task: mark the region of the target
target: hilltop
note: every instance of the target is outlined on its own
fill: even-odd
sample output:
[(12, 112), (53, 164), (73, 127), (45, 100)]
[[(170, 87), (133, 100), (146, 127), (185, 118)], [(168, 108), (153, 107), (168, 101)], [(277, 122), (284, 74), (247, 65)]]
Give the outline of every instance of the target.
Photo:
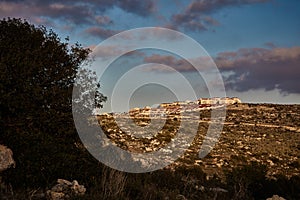
[[(218, 104), (200, 106), (200, 119), (197, 134), (192, 144), (181, 158), (167, 168), (174, 169), (181, 166), (188, 167), (200, 167), (209, 177), (215, 175), (223, 177), (224, 171), (249, 164), (253, 161), (260, 163), (267, 166), (267, 172), (269, 177), (274, 177), (278, 175), (283, 175), (289, 177), (300, 174), (300, 105), (253, 104), (235, 102), (226, 106), (226, 119), (219, 140), (208, 155), (201, 160), (198, 156), (199, 150), (207, 131), (209, 123), (211, 123), (210, 117), (212, 109), (219, 109), (226, 104), (216, 105)], [(176, 109), (173, 102), (165, 117), (166, 122), (161, 130), (157, 134), (152, 137), (140, 138), (135, 137), (125, 130), (121, 130), (114, 121), (114, 116), (120, 122), (126, 123), (126, 118), (131, 118), (138, 126), (146, 126), (150, 121), (149, 108), (131, 110), (130, 115), (122, 114), (113, 115), (109, 114), (98, 116), (99, 122), (102, 128), (110, 139), (117, 145), (125, 150), (133, 152), (147, 152), (156, 151), (167, 144), (176, 136), (176, 132), (182, 121), (194, 123), (193, 114), (196, 110), (186, 109), (179, 109), (181, 105)], [(182, 146), (186, 148), (189, 145), (182, 141)], [(190, 117), (180, 118), (183, 114)], [(155, 118), (151, 120), (159, 120), (159, 117)]]

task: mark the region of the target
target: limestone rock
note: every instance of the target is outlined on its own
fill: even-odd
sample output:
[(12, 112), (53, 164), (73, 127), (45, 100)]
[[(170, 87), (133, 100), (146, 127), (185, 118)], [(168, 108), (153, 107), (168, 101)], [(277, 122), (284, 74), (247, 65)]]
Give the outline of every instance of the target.
[(15, 167), (15, 161), (13, 159), (13, 151), (12, 153), (11, 149), (7, 148), (6, 146), (0, 145), (0, 172), (1, 172), (7, 169), (8, 168), (13, 167), (11, 166)]
[(64, 200), (68, 199), (73, 196), (77, 196), (84, 195), (86, 191), (86, 189), (83, 185), (79, 185), (79, 183), (75, 180), (72, 182), (62, 179), (58, 179), (56, 185), (52, 187), (52, 189), (47, 191), (47, 199), (52, 200)]
[(284, 198), (277, 195), (274, 195), (270, 198), (265, 199), (267, 200), (286, 200)]

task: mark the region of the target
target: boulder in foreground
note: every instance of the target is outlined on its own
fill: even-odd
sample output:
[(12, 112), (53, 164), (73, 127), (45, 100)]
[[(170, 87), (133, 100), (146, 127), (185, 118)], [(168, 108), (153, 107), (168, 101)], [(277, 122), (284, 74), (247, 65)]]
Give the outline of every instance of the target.
[(72, 182), (62, 179), (58, 179), (56, 185), (52, 187), (52, 189), (47, 191), (47, 199), (52, 200), (64, 200), (68, 199), (73, 196), (80, 196), (85, 194), (86, 190), (86, 189), (83, 185), (79, 185), (77, 181), (75, 180)]

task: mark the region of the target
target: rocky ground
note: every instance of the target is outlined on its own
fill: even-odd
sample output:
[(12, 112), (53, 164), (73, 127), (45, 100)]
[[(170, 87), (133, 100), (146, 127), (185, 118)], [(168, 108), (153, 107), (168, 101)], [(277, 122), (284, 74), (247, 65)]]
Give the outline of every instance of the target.
[[(300, 105), (251, 104), (243, 104), (230, 105), (226, 107), (226, 118), (219, 139), (209, 154), (202, 159), (199, 158), (199, 151), (210, 124), (215, 122), (210, 121), (211, 110), (205, 109), (200, 111), (200, 118), (195, 117), (195, 113), (170, 113), (165, 116), (166, 123), (153, 135), (141, 138), (135, 136), (139, 133), (133, 135), (129, 132), (135, 129), (124, 126), (128, 122), (128, 116), (122, 115), (106, 115), (98, 116), (99, 123), (106, 134), (114, 143), (125, 150), (138, 153), (156, 151), (165, 146), (175, 138), (181, 123), (190, 124), (190, 127), (186, 126), (184, 130), (187, 134), (195, 128), (195, 121), (199, 125), (196, 137), (189, 148), (183, 137), (180, 148), (188, 148), (184, 155), (179, 158), (176, 162), (168, 167), (173, 169), (177, 166), (193, 167), (198, 166), (210, 176), (217, 175), (221, 178), (225, 170), (229, 170), (238, 166), (242, 166), (254, 161), (264, 164), (268, 167), (268, 175), (272, 177), (277, 174), (281, 174), (289, 177), (300, 173)], [(129, 118), (134, 120), (135, 124), (141, 127), (146, 127), (150, 121), (149, 116), (131, 115)], [(145, 134), (145, 131), (154, 132), (157, 130), (142, 129), (144, 132), (139, 134)], [(154, 122), (162, 119), (156, 118), (151, 121)], [(117, 117), (118, 124), (114, 121)], [(120, 123), (124, 123), (120, 129)]]

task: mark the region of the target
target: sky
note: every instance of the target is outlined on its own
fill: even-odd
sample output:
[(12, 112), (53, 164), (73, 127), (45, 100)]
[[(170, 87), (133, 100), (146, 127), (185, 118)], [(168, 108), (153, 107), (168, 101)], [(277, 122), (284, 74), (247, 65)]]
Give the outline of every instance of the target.
[[(99, 44), (115, 34), (132, 29), (147, 27), (162, 27), (177, 31), (191, 38), (200, 44), (204, 50), (204, 55), (194, 55), (196, 51), (191, 47), (189, 58), (184, 58), (175, 53), (152, 49), (142, 49), (121, 56), (111, 64), (99, 79), (102, 86), (101, 91), (110, 99), (104, 105), (104, 111), (109, 111), (114, 90), (121, 92), (114, 104), (123, 105), (118, 107), (117, 111), (125, 111), (128, 107), (141, 107), (167, 101), (184, 100), (190, 96), (180, 97), (170, 88), (177, 87), (177, 91), (185, 91), (182, 83), (176, 79), (178, 73), (188, 80), (196, 94), (197, 98), (210, 96), (209, 91), (211, 86), (207, 85), (206, 79), (214, 83), (215, 73), (220, 73), (222, 77), (226, 96), (237, 96), (244, 102), (259, 103), (300, 104), (300, 0), (197, 0), (193, 1), (165, 0), (80, 0), (67, 0), (63, 1), (53, 0), (0, 0), (0, 18), (12, 17), (25, 19), (36, 25), (43, 25), (48, 29), (53, 29), (62, 39), (69, 37), (71, 43), (79, 42), (83, 47), (92, 49), (94, 54), (102, 60), (119, 52), (120, 45), (99, 47)], [(125, 83), (118, 91), (114, 87), (123, 76), (136, 66), (148, 63), (158, 63), (140, 67), (127, 82), (136, 83), (140, 80), (146, 80), (155, 79), (166, 80), (173, 86), (164, 86), (157, 84), (148, 84), (142, 85), (134, 91), (128, 92)], [(167, 43), (179, 49), (184, 45), (180, 37), (168, 38)], [(186, 59), (194, 59), (202, 63), (203, 74), (199, 76), (198, 72)], [(205, 58), (209, 56), (212, 59), (218, 70), (206, 70)], [(160, 44), (159, 36), (153, 32), (153, 43)], [(129, 36), (125, 38), (128, 46), (132, 42)], [(129, 99), (121, 99), (126, 93), (130, 93)], [(222, 89), (216, 84), (214, 90)], [(173, 70), (164, 67), (164, 65), (171, 66)], [(145, 39), (140, 37), (141, 41)]]

